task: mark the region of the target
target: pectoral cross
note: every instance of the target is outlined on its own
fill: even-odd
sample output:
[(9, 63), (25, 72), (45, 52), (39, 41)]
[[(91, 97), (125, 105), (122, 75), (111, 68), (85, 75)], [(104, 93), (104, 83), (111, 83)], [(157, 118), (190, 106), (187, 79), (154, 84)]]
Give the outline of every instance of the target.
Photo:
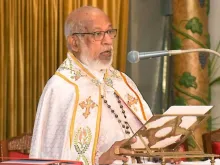
[(94, 102), (91, 100), (91, 96), (87, 98), (86, 101), (84, 101), (80, 103), (79, 104), (82, 109), (86, 109), (84, 113), (83, 114), (83, 115), (86, 119), (88, 117), (90, 113), (90, 109), (92, 109), (98, 105), (94, 103), (96, 102)]
[(133, 97), (132, 96), (128, 94), (128, 103), (127, 103), (130, 108), (133, 104), (137, 104), (138, 100), (137, 98)]

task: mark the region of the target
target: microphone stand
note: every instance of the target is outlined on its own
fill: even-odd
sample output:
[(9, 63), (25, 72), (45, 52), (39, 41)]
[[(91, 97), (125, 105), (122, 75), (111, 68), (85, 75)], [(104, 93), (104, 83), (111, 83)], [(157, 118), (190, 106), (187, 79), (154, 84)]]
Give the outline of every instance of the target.
[(214, 54), (220, 57), (220, 53), (219, 53), (216, 51), (209, 49), (201, 48), (197, 48), (199, 49), (194, 49), (180, 50), (170, 50), (168, 51), (169, 55), (169, 56), (182, 54), (186, 53), (199, 52), (205, 52), (209, 53)]
[(160, 51), (148, 52), (144, 52), (132, 51), (128, 53), (128, 58), (127, 58), (129, 62), (134, 63), (136, 63), (140, 61), (140, 59), (149, 59), (158, 57), (167, 56), (177, 55), (186, 53), (199, 52), (205, 52), (209, 53), (214, 54), (220, 57), (220, 53), (217, 52), (213, 50), (209, 49), (201, 48), (197, 48), (199, 49), (195, 49), (179, 50), (166, 50)]

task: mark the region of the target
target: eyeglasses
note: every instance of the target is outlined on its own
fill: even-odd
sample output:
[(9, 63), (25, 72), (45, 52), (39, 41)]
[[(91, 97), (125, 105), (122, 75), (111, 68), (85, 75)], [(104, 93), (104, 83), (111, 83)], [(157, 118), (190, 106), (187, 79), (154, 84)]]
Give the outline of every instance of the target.
[(89, 35), (93, 35), (91, 36), (95, 39), (93, 40), (100, 41), (104, 38), (105, 34), (108, 34), (111, 39), (114, 39), (116, 37), (117, 33), (117, 29), (111, 29), (109, 30), (103, 31), (99, 31), (88, 33), (74, 33), (71, 35), (87, 35), (85, 34)]

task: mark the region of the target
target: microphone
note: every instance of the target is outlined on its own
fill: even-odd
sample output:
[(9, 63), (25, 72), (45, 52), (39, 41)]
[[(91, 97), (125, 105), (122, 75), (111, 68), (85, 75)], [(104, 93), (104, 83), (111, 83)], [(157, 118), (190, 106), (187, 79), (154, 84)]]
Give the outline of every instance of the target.
[(137, 63), (141, 60), (139, 59), (149, 59), (157, 57), (168, 56), (181, 54), (185, 53), (198, 52), (206, 52), (214, 54), (220, 57), (220, 53), (217, 52), (213, 50), (209, 49), (200, 48), (198, 49), (179, 50), (168, 50), (158, 51), (146, 52), (130, 51), (127, 56), (127, 60), (131, 63)]
[(169, 54), (168, 50), (163, 50), (165, 51), (159, 51), (145, 52), (131, 51), (128, 53), (127, 60), (131, 63), (136, 63), (140, 61), (140, 59), (144, 59), (147, 58), (145, 59), (151, 58), (165, 56), (169, 55)]

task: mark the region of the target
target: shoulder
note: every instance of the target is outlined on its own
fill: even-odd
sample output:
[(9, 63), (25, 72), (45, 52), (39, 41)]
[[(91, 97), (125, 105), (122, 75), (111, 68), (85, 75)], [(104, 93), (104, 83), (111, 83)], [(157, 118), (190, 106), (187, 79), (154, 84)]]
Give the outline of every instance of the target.
[(114, 74), (119, 75), (124, 79), (126, 79), (124, 80), (131, 82), (129, 81), (133, 82), (133, 80), (126, 74), (125, 73), (118, 70), (112, 67), (111, 66), (110, 71), (116, 73)]
[(126, 84), (130, 86), (133, 88), (137, 89), (137, 87), (133, 80), (125, 73), (118, 70), (112, 67), (110, 69), (111, 72), (115, 72), (113, 73), (118, 77), (122, 77), (122, 79), (126, 82), (124, 83), (128, 83)]
[(126, 74), (122, 72), (121, 73), (121, 74), (125, 81), (127, 81), (128, 84), (133, 87), (137, 89), (137, 87), (133, 80)]
[(56, 75), (54, 75), (48, 80), (47, 84), (54, 88), (65, 88), (72, 87), (74, 83), (74, 85), (76, 85), (75, 83), (68, 81), (58, 75), (54, 74)]
[(63, 93), (65, 92), (66, 94), (70, 93), (75, 92), (75, 86), (72, 84), (68, 82), (59, 76), (57, 75), (53, 75), (48, 81), (46, 84), (45, 89), (44, 87), (44, 92), (48, 92), (51, 93), (49, 92), (58, 93)]
[(127, 79), (126, 80), (130, 81), (134, 82), (133, 81), (126, 73), (122, 72), (120, 72), (123, 77)]

